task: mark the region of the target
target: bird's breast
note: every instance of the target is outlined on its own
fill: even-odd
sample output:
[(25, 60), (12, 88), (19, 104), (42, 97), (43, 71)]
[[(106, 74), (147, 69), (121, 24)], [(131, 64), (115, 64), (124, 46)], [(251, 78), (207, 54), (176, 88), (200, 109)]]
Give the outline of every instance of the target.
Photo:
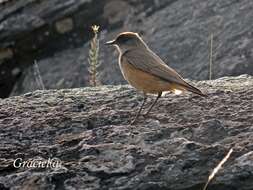
[(170, 90), (170, 84), (167, 82), (149, 73), (148, 73), (136, 68), (123, 57), (120, 57), (119, 61), (119, 65), (122, 73), (124, 77), (128, 82), (131, 85), (137, 89), (146, 93), (151, 93), (155, 94), (163, 91), (167, 91)]

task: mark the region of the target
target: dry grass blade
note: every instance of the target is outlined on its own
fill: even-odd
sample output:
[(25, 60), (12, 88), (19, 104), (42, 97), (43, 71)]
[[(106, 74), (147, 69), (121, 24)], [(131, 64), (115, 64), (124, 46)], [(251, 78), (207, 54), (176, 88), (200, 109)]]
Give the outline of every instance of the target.
[(205, 185), (203, 189), (204, 190), (206, 190), (208, 185), (213, 178), (214, 178), (217, 173), (221, 168), (223, 164), (227, 161), (233, 151), (232, 147), (227, 154), (221, 161), (213, 170), (211, 174), (209, 175), (208, 180)]
[(45, 87), (40, 73), (39, 68), (39, 67), (36, 60), (35, 59), (33, 66), (33, 68), (35, 79), (40, 89), (45, 90)]
[(213, 65), (213, 33), (211, 33), (210, 38), (210, 46), (209, 61), (209, 80), (213, 79), (212, 78), (212, 71), (213, 67), (212, 69)]

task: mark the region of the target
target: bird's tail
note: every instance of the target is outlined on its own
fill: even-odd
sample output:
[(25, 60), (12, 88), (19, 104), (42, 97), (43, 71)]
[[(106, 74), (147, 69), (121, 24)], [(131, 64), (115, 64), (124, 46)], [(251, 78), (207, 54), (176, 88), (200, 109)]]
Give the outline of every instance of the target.
[(184, 85), (184, 87), (186, 90), (199, 95), (205, 97), (207, 97), (207, 95), (202, 93), (200, 90), (193, 86), (188, 83), (185, 83), (188, 85)]

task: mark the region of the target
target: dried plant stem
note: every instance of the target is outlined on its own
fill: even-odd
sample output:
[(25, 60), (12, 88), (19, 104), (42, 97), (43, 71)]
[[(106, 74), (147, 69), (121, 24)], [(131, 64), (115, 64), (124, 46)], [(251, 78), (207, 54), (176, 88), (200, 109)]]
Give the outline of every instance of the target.
[(232, 147), (227, 154), (219, 163), (213, 170), (211, 174), (209, 175), (208, 180), (205, 185), (203, 189), (204, 190), (206, 190), (208, 185), (210, 182), (215, 176), (221, 168), (223, 164), (227, 161), (233, 151)]
[(94, 35), (93, 39), (91, 40), (89, 54), (89, 59), (88, 59), (90, 67), (89, 68), (90, 78), (90, 82), (91, 86), (97, 86), (99, 84), (98, 75), (98, 71), (97, 71), (100, 64), (99, 63), (99, 57), (98, 59), (99, 53), (99, 43), (98, 34), (99, 26), (94, 25), (92, 28)]
[(210, 45), (209, 60), (209, 80), (213, 79), (212, 78), (212, 71), (213, 67), (212, 69), (213, 65), (213, 33), (211, 33), (210, 38)]
[(40, 89), (45, 90), (45, 87), (40, 73), (38, 65), (36, 60), (35, 60), (33, 65), (33, 69), (36, 82), (38, 85)]

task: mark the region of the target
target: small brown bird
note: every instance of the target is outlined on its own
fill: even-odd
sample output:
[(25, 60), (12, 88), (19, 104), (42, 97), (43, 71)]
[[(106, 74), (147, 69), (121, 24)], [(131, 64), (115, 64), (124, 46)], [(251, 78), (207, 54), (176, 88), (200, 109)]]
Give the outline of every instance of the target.
[(197, 94), (201, 96), (206, 96), (198, 89), (194, 87), (188, 83), (174, 70), (168, 66), (152, 51), (151, 51), (147, 45), (137, 33), (129, 32), (123, 32), (118, 35), (114, 40), (106, 42), (107, 45), (112, 45), (116, 46), (119, 53), (119, 65), (122, 73), (124, 77), (128, 82), (128, 83), (134, 87), (138, 90), (143, 92), (144, 98), (142, 103), (132, 123), (136, 122), (146, 101), (148, 93), (153, 94), (157, 94), (157, 98), (155, 100), (151, 105), (145, 115), (149, 115), (148, 114), (161, 96), (163, 91), (170, 91), (176, 94), (180, 94), (184, 91), (189, 91)]

